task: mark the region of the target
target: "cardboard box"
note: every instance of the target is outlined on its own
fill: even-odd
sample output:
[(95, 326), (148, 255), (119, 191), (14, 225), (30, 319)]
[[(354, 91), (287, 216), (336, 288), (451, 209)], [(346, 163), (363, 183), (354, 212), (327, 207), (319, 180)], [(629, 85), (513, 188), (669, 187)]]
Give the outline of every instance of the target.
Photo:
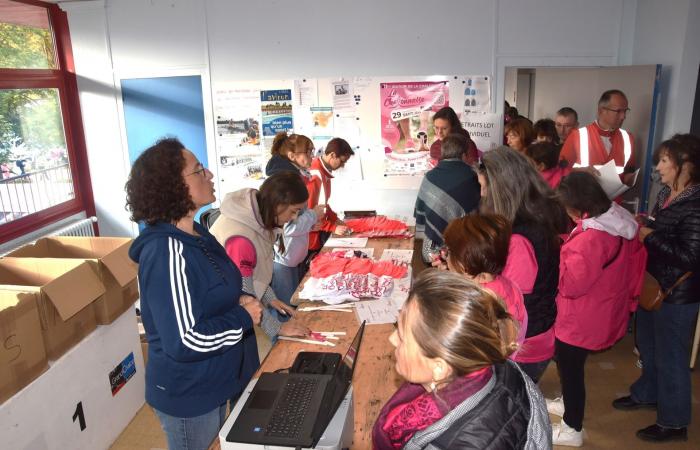
[(83, 259), (89, 261), (92, 267), (98, 275), (105, 287), (106, 291), (103, 299), (94, 302), (97, 323), (103, 325), (111, 323), (132, 305), (139, 296), (137, 280), (137, 274), (138, 266), (127, 256), (132, 240), (128, 238), (98, 237), (49, 237), (40, 239), (34, 244), (23, 247), (9, 254), (10, 257), (63, 258)]
[(9, 449), (80, 450), (108, 449), (144, 404), (145, 373), (136, 323), (135, 310), (129, 310), (110, 325), (99, 327), (57, 361), (50, 363), (50, 368), (30, 384), (0, 405), (0, 448)]
[(35, 298), (33, 293), (25, 294), (14, 291), (0, 290), (0, 341), (3, 345), (0, 349), (0, 404), (30, 383), (48, 368), (45, 348), (41, 334), (41, 326)]
[(104, 286), (88, 263), (81, 260), (45, 258), (24, 258), (4, 257), (0, 261), (0, 290), (13, 291), (18, 298), (33, 297), (37, 305), (47, 357), (51, 360), (57, 359), (96, 328), (95, 313), (91, 303), (104, 295)]

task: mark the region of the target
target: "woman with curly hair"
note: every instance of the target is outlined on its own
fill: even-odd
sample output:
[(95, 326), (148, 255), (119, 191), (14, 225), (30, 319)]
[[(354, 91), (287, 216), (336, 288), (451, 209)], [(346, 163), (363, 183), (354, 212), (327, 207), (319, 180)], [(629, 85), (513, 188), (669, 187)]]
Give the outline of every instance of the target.
[(148, 149), (134, 162), (126, 186), (127, 197), (126, 204), (133, 221), (144, 222), (146, 226), (129, 250), (129, 257), (140, 265), (138, 274), (142, 318), (148, 342), (148, 357), (146, 369), (146, 401), (155, 411), (165, 432), (170, 449), (206, 449), (215, 438), (224, 421), (227, 401), (238, 396), (259, 365), (256, 341), (252, 326), (260, 323), (262, 310), (260, 302), (243, 291), (241, 273), (228, 257), (224, 249), (206, 229), (194, 221), (194, 215), (202, 207), (214, 201), (213, 175), (176, 139), (163, 139)]

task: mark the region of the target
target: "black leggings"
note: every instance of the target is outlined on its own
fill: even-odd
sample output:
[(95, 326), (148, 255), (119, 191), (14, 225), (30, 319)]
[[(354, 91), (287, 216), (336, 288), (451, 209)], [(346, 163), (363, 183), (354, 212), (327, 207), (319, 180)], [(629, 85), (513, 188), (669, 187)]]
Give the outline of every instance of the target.
[(585, 372), (584, 368), (589, 350), (571, 345), (555, 339), (555, 348), (565, 410), (563, 418), (564, 422), (577, 431), (582, 431), (585, 406)]

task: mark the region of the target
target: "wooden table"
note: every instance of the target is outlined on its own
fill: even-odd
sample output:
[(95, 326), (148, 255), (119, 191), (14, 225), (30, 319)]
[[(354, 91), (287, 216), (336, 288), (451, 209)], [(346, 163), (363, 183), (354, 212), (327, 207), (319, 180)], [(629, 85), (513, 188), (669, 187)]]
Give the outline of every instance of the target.
[[(366, 325), (353, 377), (354, 431), (352, 449), (371, 449), (371, 430), (382, 407), (404, 380), (395, 371), (394, 349), (388, 339), (394, 329), (392, 324)], [(264, 360), (255, 376), (282, 368), (287, 368), (291, 366), (298, 352), (303, 351), (333, 351), (344, 354), (358, 330), (360, 325), (354, 312), (312, 311), (297, 313), (296, 319), (315, 331), (345, 331), (346, 335), (339, 340), (336, 347), (329, 347), (285, 341), (278, 341)], [(368, 240), (367, 247), (374, 248), (374, 258), (379, 259), (384, 249), (414, 249), (414, 239), (400, 239), (382, 238)], [(297, 291), (292, 300), (293, 304), (307, 304), (299, 300)], [(308, 302), (308, 304), (318, 304), (318, 302)], [(306, 280), (301, 282), (300, 289)]]

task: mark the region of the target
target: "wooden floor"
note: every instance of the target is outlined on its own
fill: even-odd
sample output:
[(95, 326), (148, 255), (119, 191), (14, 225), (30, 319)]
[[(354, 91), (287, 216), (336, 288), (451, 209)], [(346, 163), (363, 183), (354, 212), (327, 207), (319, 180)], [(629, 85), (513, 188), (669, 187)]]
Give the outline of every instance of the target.
[[(662, 448), (679, 450), (700, 448), (700, 384), (700, 368), (692, 372), (693, 411), (695, 418), (688, 431), (689, 441), (685, 443), (651, 444), (635, 438), (635, 431), (655, 423), (655, 412), (646, 410), (630, 412), (619, 411), (612, 408), (611, 401), (615, 398), (627, 394), (629, 385), (638, 378), (640, 371), (636, 366), (637, 357), (633, 353), (633, 340), (631, 335), (627, 335), (611, 350), (593, 355), (587, 360), (586, 371), (587, 394), (586, 415), (584, 421), (584, 448), (620, 450), (631, 449), (658, 449)], [(149, 406), (145, 405), (113, 445), (111, 449), (132, 450), (166, 449), (167, 445), (158, 421)], [(539, 385), (546, 397), (551, 398), (559, 395), (559, 381), (555, 365), (551, 363)], [(414, 274), (421, 270), (417, 261), (414, 265)], [(552, 415), (551, 420), (559, 420)]]

